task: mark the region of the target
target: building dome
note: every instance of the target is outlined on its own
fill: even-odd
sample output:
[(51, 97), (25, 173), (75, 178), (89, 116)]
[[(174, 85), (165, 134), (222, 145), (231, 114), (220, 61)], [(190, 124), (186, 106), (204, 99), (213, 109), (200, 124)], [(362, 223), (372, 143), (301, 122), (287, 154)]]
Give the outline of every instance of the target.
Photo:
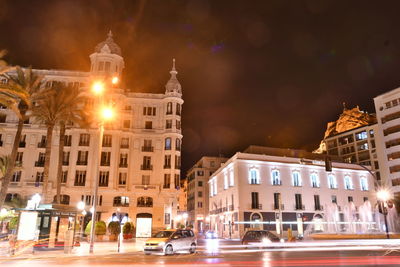
[(109, 32), (106, 40), (96, 45), (95, 50), (96, 53), (101, 53), (105, 51), (110, 52), (108, 53), (116, 54), (120, 56), (121, 56), (121, 49), (114, 41), (112, 37), (112, 33), (110, 30)]
[(171, 77), (167, 83), (165, 87), (166, 87), (166, 93), (177, 93), (182, 94), (182, 88), (180, 83), (176, 77), (177, 73), (178, 73), (175, 68), (175, 59), (173, 59), (173, 66), (171, 72), (170, 70)]

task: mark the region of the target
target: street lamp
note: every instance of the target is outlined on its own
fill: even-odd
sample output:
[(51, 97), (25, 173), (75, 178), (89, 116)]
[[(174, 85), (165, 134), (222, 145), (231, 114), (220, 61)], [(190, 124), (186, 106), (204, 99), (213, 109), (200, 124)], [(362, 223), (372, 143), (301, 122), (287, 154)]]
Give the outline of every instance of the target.
[(387, 221), (387, 217), (388, 211), (387, 206), (387, 202), (391, 197), (391, 195), (389, 191), (385, 189), (380, 189), (376, 194), (378, 201), (378, 206), (379, 212), (383, 214), (384, 215), (384, 219), (386, 234), (388, 240), (390, 238), (389, 233)]
[(104, 106), (103, 95), (105, 87), (103, 82), (95, 82), (92, 87), (92, 92), (99, 97), (98, 102), (99, 100), (99, 107), (101, 107), (99, 119), (98, 123), (99, 123), (98, 151), (98, 155), (96, 160), (97, 160), (95, 164), (96, 168), (95, 176), (93, 180), (93, 204), (90, 210), (92, 213), (92, 221), (90, 235), (90, 246), (89, 253), (93, 254), (94, 241), (95, 231), (96, 211), (98, 188), (98, 179), (100, 171), (99, 169), (100, 163), (102, 145), (102, 141), (104, 132), (104, 122), (112, 119), (114, 115), (113, 109), (109, 106)]
[(84, 217), (86, 214), (85, 207), (85, 203), (82, 201), (81, 201), (77, 203), (77, 208), (79, 211), (83, 211), (80, 213), (82, 214), (81, 225), (81, 232), (80, 236), (81, 240), (83, 238), (84, 226)]
[(41, 196), (37, 193), (34, 195), (33, 195), (31, 199), (33, 203), (35, 211), (37, 209), (39, 205), (41, 200)]
[(185, 227), (187, 227), (187, 222), (188, 214), (187, 213), (183, 213), (183, 215), (182, 216), (185, 222)]

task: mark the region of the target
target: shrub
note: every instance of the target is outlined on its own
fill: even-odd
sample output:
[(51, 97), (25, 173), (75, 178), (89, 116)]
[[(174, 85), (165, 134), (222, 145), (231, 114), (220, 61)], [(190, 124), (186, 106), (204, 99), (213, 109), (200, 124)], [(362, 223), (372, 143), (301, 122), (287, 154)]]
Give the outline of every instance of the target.
[(97, 223), (96, 221), (95, 228), (95, 235), (104, 235), (106, 234), (107, 226), (106, 228), (106, 223), (103, 221), (98, 221)]
[[(97, 221), (95, 225), (95, 235), (105, 235), (107, 230), (106, 223), (103, 221)], [(85, 229), (85, 233), (86, 235), (90, 235), (91, 230), (92, 220), (91, 222), (90, 220)]]
[(8, 228), (10, 229), (8, 230), (15, 230), (17, 228), (18, 222), (18, 217), (13, 217), (9, 222)]
[(132, 223), (130, 222), (126, 222), (123, 227), (123, 234), (133, 234), (135, 228), (134, 227)]
[(116, 235), (120, 234), (121, 230), (120, 223), (117, 221), (113, 221), (108, 224), (108, 231), (109, 231), (111, 235)]

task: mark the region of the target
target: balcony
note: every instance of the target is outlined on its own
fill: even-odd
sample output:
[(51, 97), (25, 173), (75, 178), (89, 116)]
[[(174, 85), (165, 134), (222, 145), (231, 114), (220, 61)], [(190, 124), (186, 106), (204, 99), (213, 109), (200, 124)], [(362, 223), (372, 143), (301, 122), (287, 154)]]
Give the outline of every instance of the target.
[(110, 166), (110, 161), (101, 161), (100, 166)]
[(150, 203), (138, 202), (137, 205), (137, 207), (153, 207), (153, 203), (151, 201)]
[(111, 142), (103, 142), (102, 147), (111, 147), (112, 146)]
[(164, 165), (164, 169), (171, 169), (171, 165)]
[(281, 186), (282, 185), (282, 181), (280, 180), (273, 180), (272, 183), (272, 185), (277, 186)]
[(46, 148), (46, 142), (39, 142), (37, 145), (38, 148)]
[(153, 170), (153, 165), (141, 165), (141, 170)]
[(150, 146), (142, 146), (142, 152), (153, 152), (154, 151), (154, 147)]
[(153, 190), (155, 192), (159, 192), (159, 185), (133, 185), (133, 188), (139, 190), (151, 190), (149, 191)]
[(294, 205), (294, 209), (297, 210), (305, 210), (305, 205)]
[(175, 165), (175, 169), (179, 169), (178, 170), (182, 167), (179, 165)]
[(314, 210), (319, 211), (323, 211), (323, 209), (324, 211), (323, 206), (319, 205), (317, 205), (313, 207), (316, 209)]
[(79, 159), (76, 163), (76, 165), (87, 165), (88, 161), (79, 161)]
[(87, 141), (80, 141), (79, 144), (79, 146), (89, 146), (89, 142)]
[(115, 207), (129, 207), (129, 203), (114, 202), (113, 205)]
[(252, 204), (251, 206), (251, 210), (252, 209), (262, 210), (262, 204)]
[(228, 211), (233, 211), (234, 209), (234, 205), (229, 205), (228, 207)]
[(282, 204), (281, 203), (280, 208), (278, 204), (273, 204), (272, 207), (272, 209), (276, 210), (280, 210), (278, 209), (283, 210), (284, 210), (284, 204)]
[(124, 162), (123, 162), (119, 164), (119, 167), (122, 168), (127, 168), (128, 166), (128, 164)]
[(129, 148), (129, 144), (122, 144), (121, 143), (120, 148), (127, 149)]
[(64, 166), (68, 166), (69, 165), (69, 161), (63, 161), (62, 164)]
[(44, 167), (45, 161), (36, 161), (35, 163), (35, 167)]
[(25, 147), (26, 146), (26, 142), (25, 141), (21, 141), (19, 144), (20, 149), (21, 147)]

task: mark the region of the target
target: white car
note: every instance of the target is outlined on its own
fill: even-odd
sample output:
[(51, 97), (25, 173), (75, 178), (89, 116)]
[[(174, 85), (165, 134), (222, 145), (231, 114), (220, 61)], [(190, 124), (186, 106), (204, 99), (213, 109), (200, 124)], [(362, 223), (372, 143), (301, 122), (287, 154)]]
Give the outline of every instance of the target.
[(146, 240), (144, 248), (144, 252), (146, 255), (153, 254), (173, 255), (176, 252), (180, 252), (187, 251), (191, 253), (195, 252), (197, 244), (196, 238), (192, 230), (175, 230), (164, 230), (157, 233), (150, 239)]

